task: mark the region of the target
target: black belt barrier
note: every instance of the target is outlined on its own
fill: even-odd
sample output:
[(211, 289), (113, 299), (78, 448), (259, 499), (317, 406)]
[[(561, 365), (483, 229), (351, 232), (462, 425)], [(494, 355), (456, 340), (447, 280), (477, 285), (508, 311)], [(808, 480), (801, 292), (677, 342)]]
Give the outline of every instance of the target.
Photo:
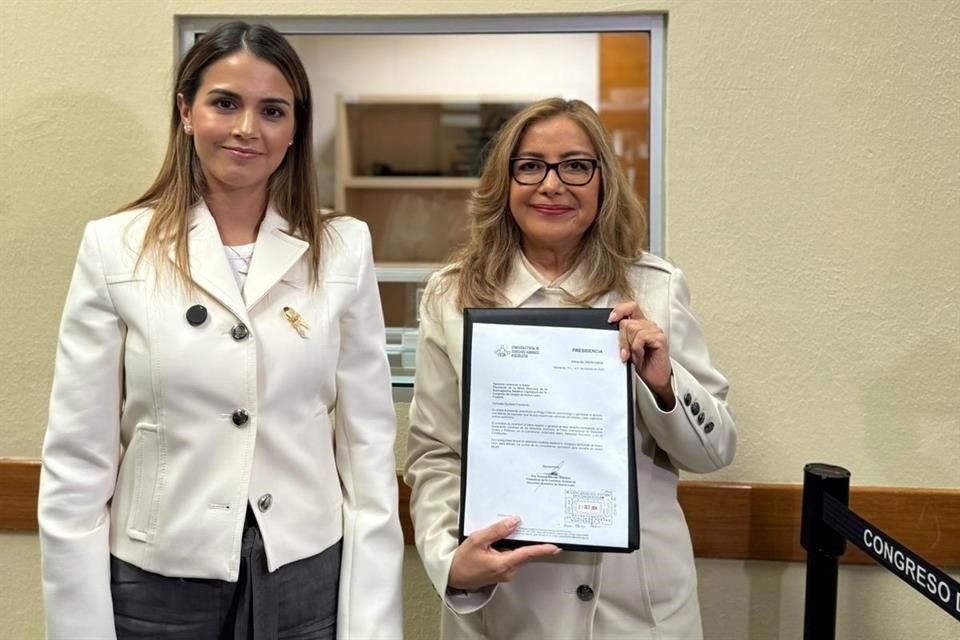
[(849, 509), (849, 471), (833, 465), (813, 463), (805, 466), (801, 544), (807, 552), (806, 598), (804, 620), (804, 640), (833, 640), (835, 632), (837, 594), (838, 560), (846, 550), (846, 540), (850, 540), (868, 555), (960, 622), (960, 583)]

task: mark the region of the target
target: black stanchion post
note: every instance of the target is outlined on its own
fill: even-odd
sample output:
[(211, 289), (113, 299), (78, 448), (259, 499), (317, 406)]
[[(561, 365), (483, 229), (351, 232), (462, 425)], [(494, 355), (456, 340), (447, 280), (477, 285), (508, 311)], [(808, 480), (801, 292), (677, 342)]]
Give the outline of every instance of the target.
[(842, 467), (821, 463), (805, 464), (801, 532), (801, 544), (807, 552), (807, 561), (804, 620), (804, 640), (835, 640), (838, 575), (838, 558), (844, 554), (846, 547), (846, 539), (823, 521), (823, 495), (829, 494), (845, 505), (849, 505), (849, 492), (850, 472)]

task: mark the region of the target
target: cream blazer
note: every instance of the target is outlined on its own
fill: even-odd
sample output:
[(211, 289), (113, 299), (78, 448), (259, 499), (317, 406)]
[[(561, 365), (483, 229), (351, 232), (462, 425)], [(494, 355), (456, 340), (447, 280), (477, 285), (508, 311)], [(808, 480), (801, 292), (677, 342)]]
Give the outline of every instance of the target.
[[(115, 638), (108, 563), (110, 554), (151, 572), (173, 577), (237, 580), (246, 506), (253, 503), (271, 570), (318, 553), (343, 537), (337, 637), (341, 640), (400, 639), (403, 541), (398, 518), (394, 449), (395, 427), (383, 322), (367, 226), (349, 217), (332, 221), (329, 241), (322, 249), (321, 286), (310, 289), (305, 254), (309, 244), (287, 232), (286, 222), (271, 207), (262, 223), (242, 296), (209, 210), (201, 203), (189, 215), (189, 263), (197, 288), (188, 292), (137, 256), (152, 211), (139, 209), (88, 223), (63, 313), (42, 463), (39, 510), (47, 632), (52, 639)], [(288, 306), (309, 325), (302, 338), (281, 311)], [(188, 322), (185, 312), (196, 304), (206, 308), (206, 318), (198, 326)]]
[[(664, 330), (669, 340), (677, 405), (671, 412), (661, 412), (646, 385), (635, 376), (640, 549), (629, 555), (568, 552), (523, 566), (512, 582), (465, 595), (446, 590), (449, 571), (457, 541), (460, 483), (460, 388), (463, 329), (462, 316), (455, 305), (453, 289), (438, 295), (439, 273), (429, 283), (422, 307), (414, 397), (410, 412), (409, 446), (404, 478), (412, 489), (411, 506), (417, 546), (430, 579), (447, 604), (442, 613), (442, 638), (505, 640), (611, 640), (615, 638), (693, 640), (702, 636), (695, 569), (689, 534), (677, 497), (678, 469), (708, 473), (732, 462), (736, 446), (734, 419), (726, 403), (727, 381), (711, 364), (699, 324), (689, 310), (689, 293), (682, 271), (648, 253), (630, 269), (628, 277), (643, 312)], [(576, 293), (585, 287), (579, 270), (554, 283), (545, 283), (519, 253), (504, 291), (510, 307), (563, 306), (562, 292)], [(596, 301), (594, 307), (611, 307), (622, 301), (609, 294)]]

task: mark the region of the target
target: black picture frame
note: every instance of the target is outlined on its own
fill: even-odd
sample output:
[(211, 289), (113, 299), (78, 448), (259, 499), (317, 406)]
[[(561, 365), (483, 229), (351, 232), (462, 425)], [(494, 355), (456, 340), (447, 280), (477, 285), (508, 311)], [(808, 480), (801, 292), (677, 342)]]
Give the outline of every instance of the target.
[[(461, 544), (466, 538), (464, 527), (465, 511), (468, 498), (467, 463), (469, 452), (469, 421), (470, 411), (472, 340), (474, 327), (479, 324), (489, 324), (596, 329), (618, 331), (618, 324), (607, 322), (611, 308), (466, 308), (463, 315), (464, 323), (461, 377), (461, 462), (458, 534)], [(627, 379), (626, 389), (627, 415), (627, 470), (628, 519), (627, 544), (623, 547), (575, 544), (546, 540), (536, 541), (503, 539), (495, 544), (495, 548), (508, 549), (549, 542), (565, 550), (616, 553), (631, 553), (639, 548), (639, 508), (636, 463), (634, 394), (632, 364), (629, 360), (624, 366), (624, 374)]]

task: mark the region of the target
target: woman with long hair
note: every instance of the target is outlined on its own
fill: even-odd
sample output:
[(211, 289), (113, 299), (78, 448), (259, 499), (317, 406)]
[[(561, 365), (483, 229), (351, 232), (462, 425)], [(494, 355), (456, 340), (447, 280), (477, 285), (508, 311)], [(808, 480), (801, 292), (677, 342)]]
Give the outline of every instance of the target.
[(199, 38), (179, 65), (172, 98), (169, 143), (160, 173), (148, 191), (120, 212), (87, 224), (63, 313), (43, 456), (39, 509), (47, 631), (51, 639), (341, 638), (401, 638), (400, 590), (403, 543), (398, 518), (394, 455), (395, 424), (381, 310), (368, 231), (364, 223), (320, 211), (313, 163), (310, 86), (302, 64), (289, 42), (268, 26), (230, 22)]
[[(535, 102), (506, 123), (495, 140), (470, 203), (470, 233), (467, 245), (429, 281), (423, 300), (405, 479), (412, 489), (411, 506), (417, 545), (429, 577), (445, 602), (442, 615), (442, 639), (580, 640), (649, 639), (694, 640), (702, 636), (691, 541), (676, 494), (679, 469), (708, 473), (732, 462), (736, 445), (735, 423), (726, 403), (727, 381), (710, 362), (700, 325), (689, 310), (689, 294), (684, 274), (672, 264), (643, 250), (645, 227), (642, 207), (632, 191), (597, 114), (583, 101), (552, 99)], [(619, 324), (621, 359), (633, 363), (640, 549), (627, 556), (563, 550), (549, 543), (499, 551), (494, 544), (518, 530), (523, 514), (492, 523), (458, 543), (458, 518), (461, 478), (460, 390), (464, 308), (471, 307), (610, 307), (609, 322)]]

